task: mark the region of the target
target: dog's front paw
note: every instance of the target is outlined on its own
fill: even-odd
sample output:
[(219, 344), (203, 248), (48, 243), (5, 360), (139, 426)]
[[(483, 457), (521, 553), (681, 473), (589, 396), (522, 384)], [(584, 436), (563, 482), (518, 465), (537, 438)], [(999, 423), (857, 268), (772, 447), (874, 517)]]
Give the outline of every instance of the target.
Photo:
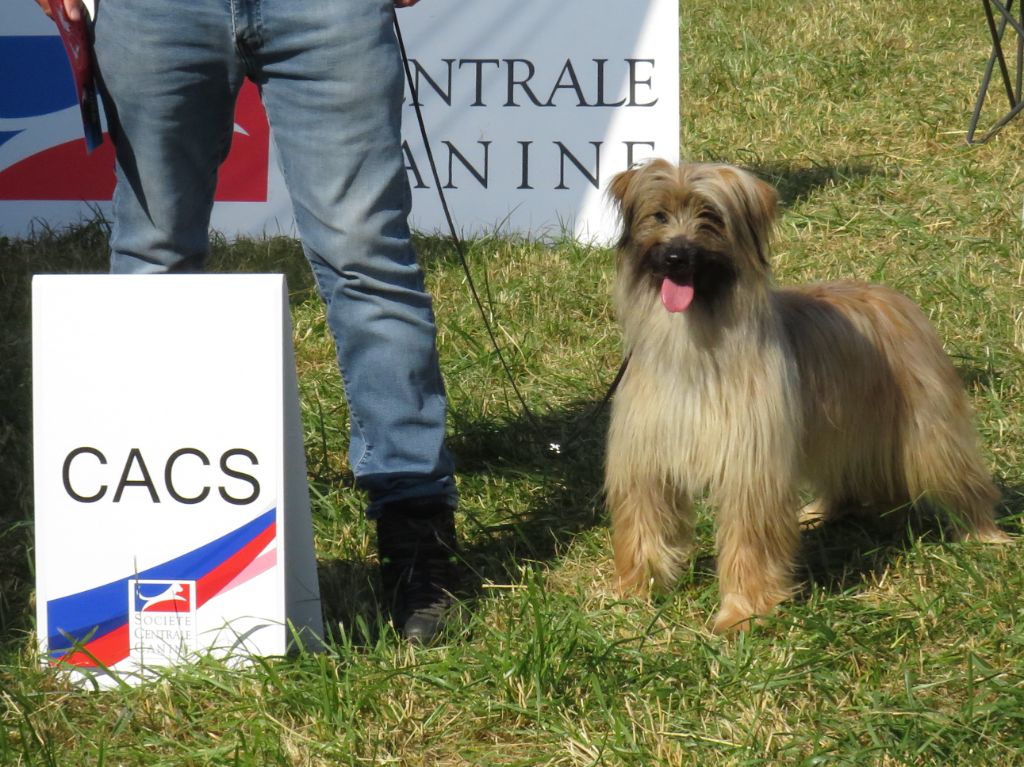
[(991, 544), (1005, 544), (1013, 541), (1012, 537), (993, 525), (983, 529), (979, 529), (968, 532), (962, 536), (962, 540), (969, 542), (977, 542)]
[(774, 607), (785, 599), (785, 594), (762, 594), (759, 599), (753, 600), (740, 594), (733, 593), (723, 595), (720, 609), (715, 618), (712, 628), (713, 632), (720, 635), (741, 631), (746, 631), (750, 629), (752, 620), (758, 616), (766, 615), (772, 611)]
[(651, 580), (643, 570), (634, 573), (618, 574), (615, 579), (616, 590), (620, 597), (625, 598), (634, 598), (645, 599), (649, 597), (651, 593)]
[(739, 597), (725, 597), (722, 606), (715, 618), (712, 628), (713, 632), (720, 635), (740, 631), (749, 631), (751, 619), (755, 614), (746, 601)]

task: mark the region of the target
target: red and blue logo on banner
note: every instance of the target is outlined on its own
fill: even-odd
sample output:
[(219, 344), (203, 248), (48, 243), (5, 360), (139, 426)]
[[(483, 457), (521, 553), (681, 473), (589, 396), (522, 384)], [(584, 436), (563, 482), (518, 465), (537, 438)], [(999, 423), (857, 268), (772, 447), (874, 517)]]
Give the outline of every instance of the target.
[[(97, 150), (87, 155), (74, 82), (60, 36), (56, 35), (0, 35), (0, 200), (45, 200), (110, 201), (114, 189), (113, 149), (108, 136)], [(231, 152), (220, 169), (216, 201), (262, 202), (267, 200), (270, 131), (256, 86), (247, 81), (239, 94)]]
[(136, 581), (132, 595), (135, 612), (168, 613), (190, 613), (193, 605), (192, 592), (192, 582), (170, 581)]
[[(187, 612), (199, 608), (211, 599), (265, 572), (276, 564), (276, 507), (226, 535), (171, 560), (103, 585), (47, 602), (48, 650), (51, 662), (85, 667), (110, 666), (128, 657), (130, 652), (129, 606), (136, 612)], [(188, 583), (178, 581), (195, 581), (194, 595)], [(135, 582), (130, 602), (129, 592), (131, 580)]]

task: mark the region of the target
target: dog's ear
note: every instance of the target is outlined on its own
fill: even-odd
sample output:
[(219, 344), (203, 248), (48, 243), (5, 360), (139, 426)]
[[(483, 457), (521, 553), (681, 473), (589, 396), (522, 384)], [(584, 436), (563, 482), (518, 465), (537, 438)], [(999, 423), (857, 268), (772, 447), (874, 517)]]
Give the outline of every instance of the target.
[(633, 179), (640, 170), (638, 165), (614, 175), (607, 187), (607, 195), (616, 205), (621, 212), (623, 200)]
[(632, 224), (634, 202), (626, 202), (635, 198), (629, 196), (629, 190), (635, 179), (643, 170), (643, 166), (634, 166), (617, 174), (612, 178), (606, 189), (606, 195), (613, 202), (619, 217), (621, 226), (617, 246), (622, 249), (628, 243)]
[(631, 186), (641, 175), (656, 177), (673, 173), (674, 166), (662, 158), (653, 158), (643, 162), (635, 164), (628, 169), (617, 174), (612, 178), (606, 189), (607, 196), (612, 199), (620, 210), (624, 210), (624, 202)]
[(746, 179), (744, 186), (745, 193), (741, 196), (746, 210), (744, 218), (748, 226), (753, 245), (761, 262), (767, 267), (771, 240), (775, 226), (778, 208), (778, 194), (775, 187), (748, 172), (744, 172)]
[(777, 216), (778, 204), (779, 199), (777, 191), (775, 187), (759, 178), (754, 177), (754, 181), (755, 193), (760, 202), (761, 212), (761, 218), (765, 221), (770, 223), (774, 222)]

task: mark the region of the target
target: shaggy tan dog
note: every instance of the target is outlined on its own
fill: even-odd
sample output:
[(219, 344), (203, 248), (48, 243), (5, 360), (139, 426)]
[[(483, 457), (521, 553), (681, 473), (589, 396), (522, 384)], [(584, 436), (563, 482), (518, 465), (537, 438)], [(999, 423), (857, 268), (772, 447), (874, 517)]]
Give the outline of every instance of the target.
[(887, 509), (923, 501), (945, 510), (964, 537), (987, 541), (1007, 540), (992, 520), (997, 493), (980, 456), (967, 397), (937, 335), (921, 311), (908, 298), (882, 286), (847, 281), (775, 290), (770, 277), (769, 244), (778, 205), (775, 189), (739, 168), (710, 164), (673, 165), (659, 159), (615, 176), (608, 190), (622, 218), (614, 301), (630, 363), (613, 404), (607, 454), (605, 490), (611, 514), (616, 570), (621, 590), (641, 593), (673, 584), (688, 558), (695, 523), (691, 497), (704, 491), (715, 509), (721, 605), (713, 629), (747, 628), (750, 617), (766, 613), (791, 593), (793, 564), (799, 537), (797, 490), (803, 483), (816, 493), (824, 513), (855, 504)]

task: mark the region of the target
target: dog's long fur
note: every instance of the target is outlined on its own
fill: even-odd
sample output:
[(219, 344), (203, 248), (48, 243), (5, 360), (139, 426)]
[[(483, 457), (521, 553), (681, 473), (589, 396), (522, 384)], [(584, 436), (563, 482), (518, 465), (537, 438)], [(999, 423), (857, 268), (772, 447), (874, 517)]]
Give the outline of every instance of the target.
[[(855, 503), (886, 509), (925, 500), (946, 510), (965, 537), (994, 542), (1007, 539), (992, 520), (998, 494), (980, 458), (968, 400), (938, 337), (920, 310), (904, 296), (879, 285), (843, 282), (775, 290), (771, 282), (768, 251), (778, 203), (774, 188), (733, 166), (705, 164), (674, 165), (657, 160), (615, 176), (608, 189), (622, 220), (614, 301), (630, 362), (613, 404), (604, 484), (612, 519), (616, 570), (621, 590), (638, 592), (671, 586), (687, 559), (693, 531), (692, 496), (705, 490), (716, 514), (721, 603), (714, 629), (746, 628), (750, 617), (765, 613), (791, 593), (793, 563), (799, 536), (797, 489), (803, 483), (811, 487), (825, 512)], [(668, 311), (658, 296), (663, 280), (693, 285), (693, 303), (684, 311)]]

